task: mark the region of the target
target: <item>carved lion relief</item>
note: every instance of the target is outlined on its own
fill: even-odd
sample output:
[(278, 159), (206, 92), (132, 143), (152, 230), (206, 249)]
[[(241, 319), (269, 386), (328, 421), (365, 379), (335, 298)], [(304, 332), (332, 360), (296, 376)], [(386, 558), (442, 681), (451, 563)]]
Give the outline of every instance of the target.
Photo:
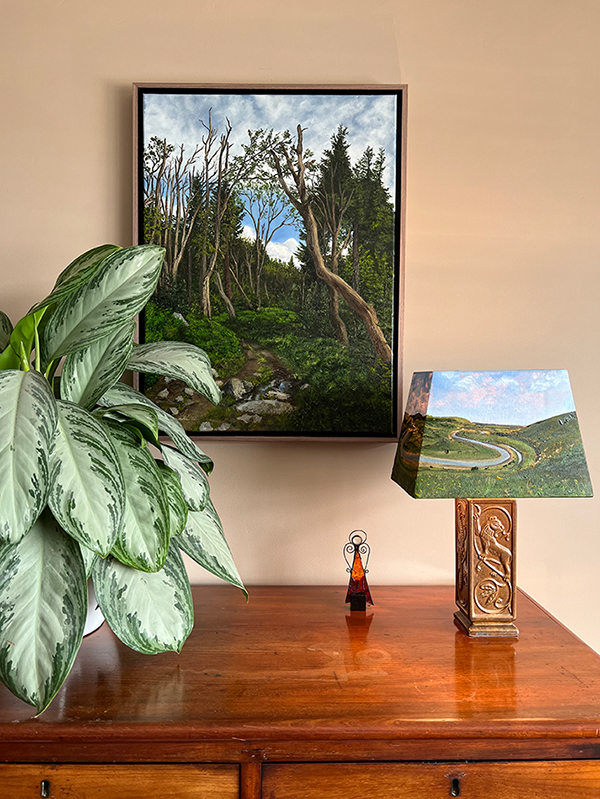
[(479, 611), (486, 615), (511, 614), (513, 595), (513, 521), (509, 508), (494, 504), (472, 503), (473, 561), (473, 599)]

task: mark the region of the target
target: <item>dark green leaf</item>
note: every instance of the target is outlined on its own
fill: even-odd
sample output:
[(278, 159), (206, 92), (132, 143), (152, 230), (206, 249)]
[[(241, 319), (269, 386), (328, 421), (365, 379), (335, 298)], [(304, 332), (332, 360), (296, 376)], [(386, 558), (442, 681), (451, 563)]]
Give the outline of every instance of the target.
[(0, 354), (4, 351), (10, 342), (10, 338), (13, 328), (11, 321), (7, 315), (4, 312), (0, 311)]

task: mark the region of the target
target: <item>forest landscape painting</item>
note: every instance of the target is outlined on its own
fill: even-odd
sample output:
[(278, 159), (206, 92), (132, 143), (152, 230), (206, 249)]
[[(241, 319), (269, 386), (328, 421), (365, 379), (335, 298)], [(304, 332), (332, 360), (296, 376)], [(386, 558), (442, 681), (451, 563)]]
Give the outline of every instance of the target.
[(468, 498), (491, 497), (539, 497), (592, 496), (592, 488), (567, 370), (519, 370), (480, 372), (414, 372), (407, 402), (392, 478), (414, 497), (457, 497)]
[(147, 378), (143, 388), (147, 396), (182, 423), (188, 434), (210, 436), (334, 437), (392, 439), (397, 435), (399, 354), (398, 337), (402, 206), (404, 93), (402, 87), (331, 89), (231, 89), (137, 86), (137, 218), (139, 243), (158, 244), (167, 250), (160, 281), (141, 321), (140, 341), (176, 340), (191, 343), (206, 350), (223, 397), (216, 407), (175, 379)]

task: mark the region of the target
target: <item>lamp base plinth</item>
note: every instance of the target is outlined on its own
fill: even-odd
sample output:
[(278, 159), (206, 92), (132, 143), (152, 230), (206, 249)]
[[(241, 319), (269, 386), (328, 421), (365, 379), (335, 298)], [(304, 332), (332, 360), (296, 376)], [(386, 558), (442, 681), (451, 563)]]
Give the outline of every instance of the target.
[(496, 499), (486, 498), (482, 499), (455, 499), (456, 525), (456, 602), (458, 609), (455, 615), (455, 622), (460, 629), (472, 637), (515, 637), (519, 633), (514, 623), (516, 616), (516, 572), (515, 568), (516, 516), (516, 503), (514, 499)]
[(495, 621), (491, 623), (485, 622), (475, 622), (470, 620), (463, 611), (459, 609), (454, 614), (454, 618), (455, 624), (462, 632), (466, 632), (470, 637), (518, 637), (519, 631), (515, 624), (511, 622), (499, 622)]

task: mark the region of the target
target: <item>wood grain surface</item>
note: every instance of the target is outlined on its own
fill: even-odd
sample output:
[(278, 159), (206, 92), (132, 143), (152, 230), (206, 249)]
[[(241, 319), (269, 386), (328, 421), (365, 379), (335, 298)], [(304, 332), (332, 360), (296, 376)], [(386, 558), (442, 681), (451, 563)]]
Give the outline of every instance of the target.
[(600, 657), (525, 596), (518, 598), (519, 639), (470, 639), (453, 626), (453, 587), (373, 587), (374, 609), (352, 615), (344, 603), (345, 587), (251, 587), (249, 604), (233, 587), (195, 587), (196, 626), (181, 654), (140, 655), (123, 646), (105, 625), (84, 641), (71, 675), (48, 710), (40, 718), (0, 686), (0, 760), (6, 762), (60, 761), (81, 762), (255, 762), (297, 760), (582, 758), (600, 758)]
[(142, 799), (146, 797), (168, 797), (172, 799), (239, 799), (238, 769), (234, 766), (162, 765), (131, 766), (65, 765), (54, 766), (26, 765), (0, 765), (0, 789), (5, 799), (36, 799), (43, 795), (42, 782), (46, 782), (44, 790), (49, 799)]
[(596, 799), (600, 794), (600, 763), (591, 761), (560, 761), (553, 763), (528, 762), (524, 763), (404, 764), (304, 764), (265, 767), (263, 781), (263, 799), (372, 799), (390, 799), (395, 796), (404, 799), (443, 799), (456, 794), (463, 799), (581, 799)]

